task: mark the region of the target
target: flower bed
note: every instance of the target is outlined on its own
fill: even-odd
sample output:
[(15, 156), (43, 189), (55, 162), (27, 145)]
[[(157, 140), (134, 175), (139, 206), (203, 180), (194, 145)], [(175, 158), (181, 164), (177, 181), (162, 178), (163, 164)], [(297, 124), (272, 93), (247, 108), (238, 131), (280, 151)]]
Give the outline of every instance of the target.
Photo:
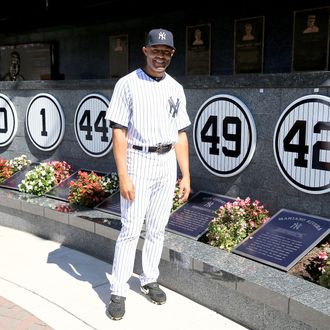
[(14, 171), (8, 160), (4, 159), (0, 159), (0, 183), (1, 183), (11, 176), (14, 172)]
[(70, 188), (68, 198), (69, 203), (89, 207), (94, 207), (104, 199), (116, 191), (119, 187), (118, 179), (117, 174), (113, 173), (109, 176), (102, 176), (98, 175), (93, 171), (89, 172), (83, 171), (79, 171), (77, 181), (70, 181)]
[[(248, 197), (244, 199), (237, 197), (234, 202), (228, 202), (217, 210), (214, 219), (209, 223), (208, 231), (200, 240), (207, 244), (231, 252), (233, 248), (258, 228), (269, 219), (269, 211), (257, 200), (253, 201)], [(86, 172), (80, 171), (78, 174), (78, 180), (70, 182), (69, 204), (89, 207), (93, 207), (99, 203), (105, 198), (111, 195), (119, 189), (119, 181), (116, 173), (104, 176), (100, 176), (93, 172)], [(32, 170), (25, 174), (25, 179), (18, 185), (19, 191), (27, 193), (42, 196), (55, 186), (67, 178), (72, 174), (71, 166), (64, 161), (53, 161), (46, 163), (41, 163)], [(307, 256), (293, 267), (291, 273), (330, 289), (330, 237), (323, 240), (313, 251), (312, 256)], [(32, 162), (23, 155), (12, 160), (0, 159), (0, 183)], [(171, 213), (184, 204), (180, 200), (179, 192), (180, 178), (177, 181), (173, 197), (173, 202)], [(58, 211), (65, 212), (70, 212), (76, 209), (64, 204), (58, 207)]]
[(10, 160), (4, 159), (0, 159), (0, 183), (1, 183), (17, 172), (21, 170), (25, 167), (32, 163), (31, 162), (27, 157), (26, 155), (22, 155), (20, 156)]
[[(263, 224), (270, 219), (268, 210), (257, 200), (251, 202), (250, 198), (242, 199), (238, 197), (234, 202), (228, 202), (217, 210), (214, 218), (209, 225), (208, 231), (202, 239), (203, 242), (210, 245), (230, 252), (241, 242)], [(289, 273), (324, 287), (330, 288), (330, 236), (320, 243), (304, 258), (295, 265)]]
[(237, 245), (269, 219), (269, 212), (257, 199), (252, 203), (250, 198), (242, 199), (238, 197), (234, 202), (228, 202), (217, 210), (215, 214), (215, 218), (210, 222), (207, 235), (208, 240), (208, 244), (224, 249), (230, 252)]
[(70, 176), (71, 172), (71, 165), (70, 165), (64, 161), (63, 162), (57, 161), (53, 161), (51, 162), (41, 163), (31, 170), (26, 173), (25, 177), (22, 181), (18, 186), (19, 191), (26, 193), (31, 194), (38, 196), (42, 196), (59, 183), (63, 180)]

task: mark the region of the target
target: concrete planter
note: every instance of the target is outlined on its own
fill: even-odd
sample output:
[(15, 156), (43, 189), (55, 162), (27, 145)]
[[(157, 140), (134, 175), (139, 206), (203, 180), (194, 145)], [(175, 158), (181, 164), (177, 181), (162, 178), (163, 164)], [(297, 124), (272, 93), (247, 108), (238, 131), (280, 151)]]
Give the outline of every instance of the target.
[[(284, 272), (188, 238), (167, 232), (160, 267), (160, 283), (173, 290), (252, 329), (269, 329), (330, 330), (330, 290), (291, 275)], [(99, 211), (82, 209), (78, 212), (70, 213), (63, 213), (55, 211), (55, 206), (62, 202), (47, 198), (26, 197), (17, 192), (0, 189), (0, 225), (6, 226), (25, 231), (63, 244), (90, 254), (111, 263), (113, 256), (115, 243), (120, 227), (119, 219)], [(144, 238), (143, 231), (138, 246), (134, 272), (138, 273), (141, 269), (141, 252)]]

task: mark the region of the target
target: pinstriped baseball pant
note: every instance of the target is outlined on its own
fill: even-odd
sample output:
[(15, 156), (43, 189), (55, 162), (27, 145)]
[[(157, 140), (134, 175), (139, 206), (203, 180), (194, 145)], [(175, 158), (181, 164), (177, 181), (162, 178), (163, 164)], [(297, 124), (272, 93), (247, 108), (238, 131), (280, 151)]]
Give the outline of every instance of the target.
[(164, 154), (150, 153), (129, 149), (127, 157), (128, 167), (128, 171), (136, 189), (136, 196), (134, 201), (129, 201), (121, 197), (121, 216), (122, 228), (116, 242), (111, 281), (111, 293), (117, 295), (125, 297), (129, 288), (128, 281), (133, 272), (134, 262), (137, 245), (144, 221), (145, 220), (146, 233), (142, 253), (142, 268), (143, 272), (140, 276), (141, 285), (157, 281), (159, 274), (159, 264), (163, 247), (165, 228), (168, 222), (172, 205), (177, 175), (177, 164), (174, 150)]

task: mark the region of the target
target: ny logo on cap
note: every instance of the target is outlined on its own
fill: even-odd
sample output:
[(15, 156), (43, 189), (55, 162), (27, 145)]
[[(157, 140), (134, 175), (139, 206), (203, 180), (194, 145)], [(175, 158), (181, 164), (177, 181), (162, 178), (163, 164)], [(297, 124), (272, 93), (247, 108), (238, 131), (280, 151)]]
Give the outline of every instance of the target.
[(158, 38), (160, 40), (166, 40), (166, 33), (161, 31), (160, 33), (159, 31)]

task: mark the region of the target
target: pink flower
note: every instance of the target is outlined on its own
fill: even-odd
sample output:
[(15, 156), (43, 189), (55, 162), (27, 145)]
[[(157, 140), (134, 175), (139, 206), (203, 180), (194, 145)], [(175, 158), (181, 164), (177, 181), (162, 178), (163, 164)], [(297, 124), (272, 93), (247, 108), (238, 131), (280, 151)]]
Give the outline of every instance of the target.
[(250, 221), (249, 223), (251, 228), (255, 228), (256, 227), (256, 223), (254, 221)]
[(319, 258), (320, 259), (325, 260), (329, 259), (328, 258), (326, 251), (322, 251), (321, 253), (320, 251)]

